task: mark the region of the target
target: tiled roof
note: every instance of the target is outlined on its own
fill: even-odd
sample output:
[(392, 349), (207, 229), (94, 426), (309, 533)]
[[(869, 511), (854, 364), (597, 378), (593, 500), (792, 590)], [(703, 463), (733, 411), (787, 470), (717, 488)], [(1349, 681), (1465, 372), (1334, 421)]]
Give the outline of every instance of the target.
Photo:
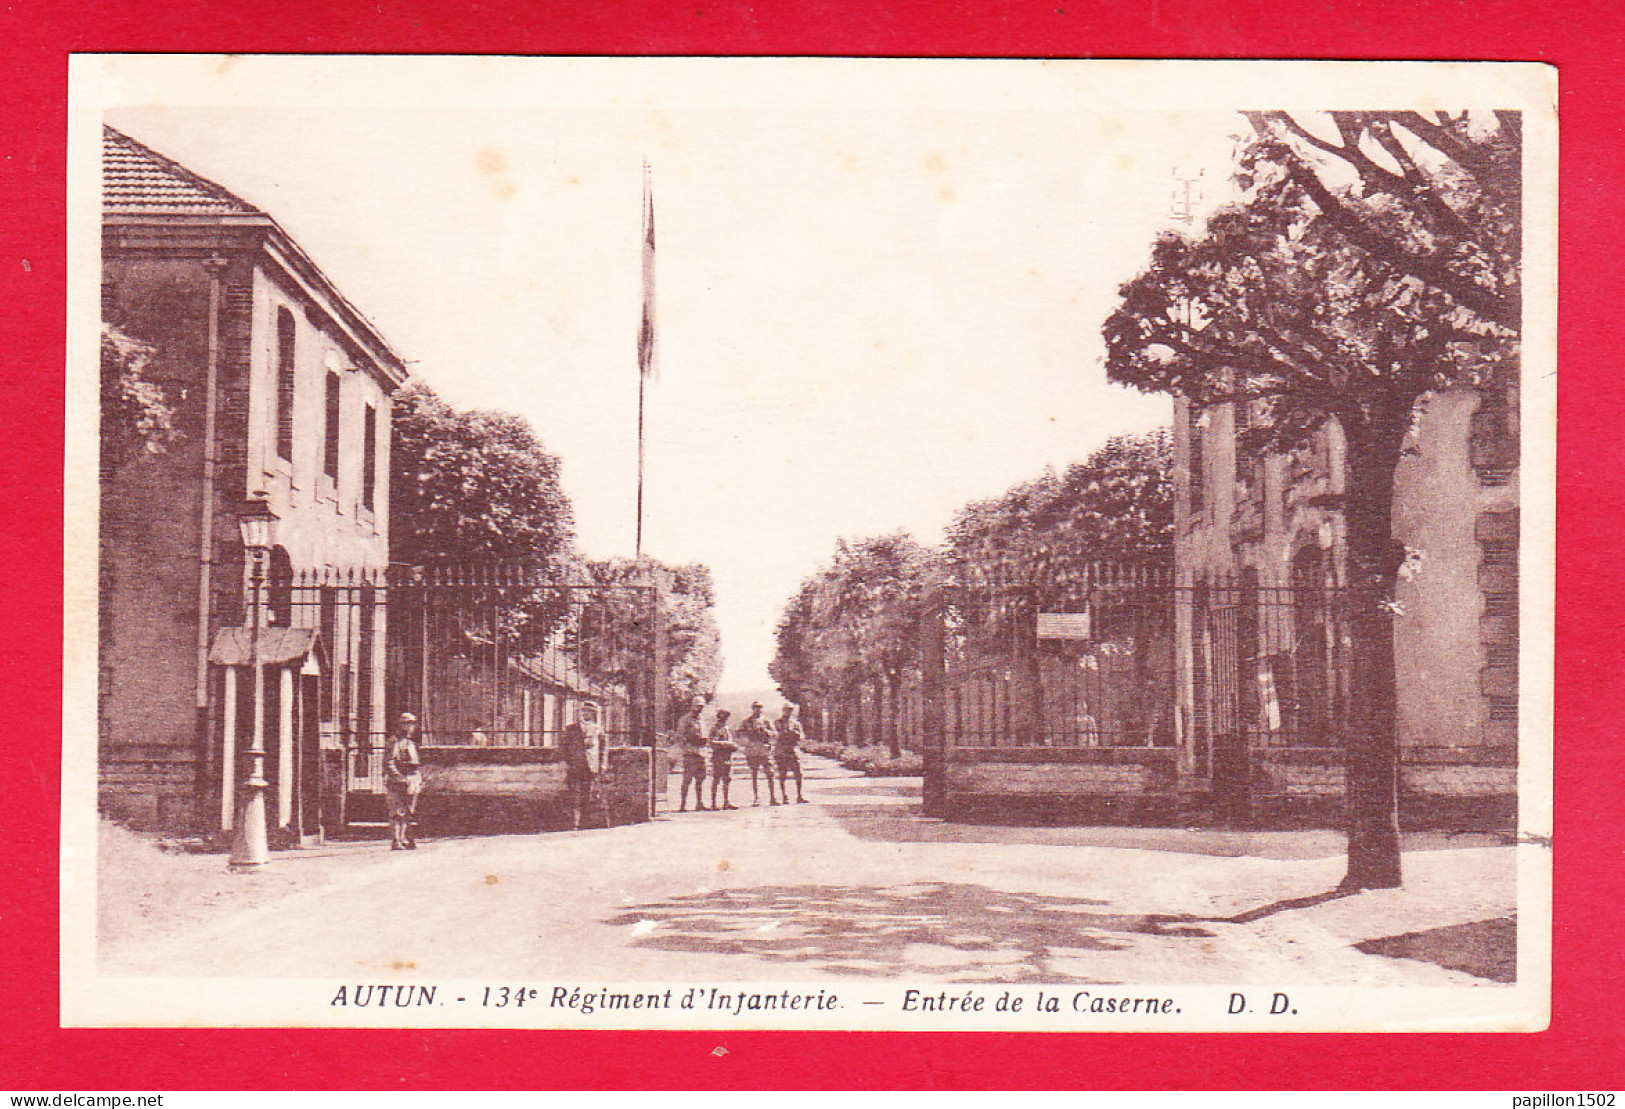
[(139, 215), (264, 216), (263, 212), (221, 187), (110, 127), (103, 126), (103, 210), (105, 215)]
[(396, 386), (407, 380), (406, 367), (370, 321), (362, 315), (269, 215), (221, 187), (105, 124), (103, 130), (103, 225), (144, 225), (149, 218), (172, 227), (176, 222), (213, 231), (227, 224), (265, 229), (264, 254), (313, 287), (319, 302), (369, 350), (377, 370)]

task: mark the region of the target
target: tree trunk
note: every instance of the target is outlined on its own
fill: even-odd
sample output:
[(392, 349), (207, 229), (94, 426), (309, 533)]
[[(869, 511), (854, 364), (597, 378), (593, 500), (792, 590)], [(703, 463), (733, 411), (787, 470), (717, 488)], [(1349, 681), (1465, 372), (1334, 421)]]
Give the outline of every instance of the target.
[(890, 757), (894, 760), (901, 758), (901, 751), (899, 737), (900, 712), (899, 681), (896, 675), (888, 673), (881, 679), (884, 734)]
[(1350, 577), (1347, 610), (1352, 652), (1349, 680), (1349, 718), (1345, 727), (1348, 848), (1345, 889), (1372, 889), (1400, 887), (1402, 878), (1398, 820), (1399, 748), (1394, 640), (1395, 589), (1405, 550), (1392, 534), (1394, 478), (1410, 413), (1407, 409), (1402, 418), (1378, 421), (1378, 427), (1345, 428), (1348, 445), (1346, 519)]
[(943, 816), (946, 805), (946, 653), (944, 617), (940, 609), (934, 607), (922, 617), (921, 638), (921, 677), (922, 811), (929, 816)]

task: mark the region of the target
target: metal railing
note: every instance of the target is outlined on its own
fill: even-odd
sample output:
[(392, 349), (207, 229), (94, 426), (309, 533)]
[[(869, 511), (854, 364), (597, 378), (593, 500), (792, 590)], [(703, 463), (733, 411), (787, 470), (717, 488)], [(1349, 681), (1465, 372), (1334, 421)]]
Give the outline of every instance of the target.
[[(595, 706), (612, 745), (652, 745), (657, 718), (659, 637), (656, 589), (652, 585), (561, 582), (544, 569), (522, 565), (324, 570), (293, 570), (273, 557), (265, 604), (269, 626), (314, 629), (320, 645), (315, 653), (322, 747), (342, 749), (347, 790), (374, 792), (382, 789), (382, 760), (390, 723), (403, 710), (419, 716), (425, 745), (452, 747), (555, 746), (586, 703)], [(216, 621), (224, 626), (242, 621), (242, 592), (233, 584), (222, 587), (216, 599)]]
[(1324, 747), (1338, 744), (1348, 699), (1349, 650), (1346, 590), (1301, 579), (1288, 585), (1260, 586), (1250, 573), (1175, 586), (1165, 574), (1104, 571), (1080, 583), (1048, 583), (1042, 588), (959, 590), (944, 615), (947, 649), (942, 719), (948, 747), (1159, 747), (1188, 743), (1201, 763), (1225, 747)]

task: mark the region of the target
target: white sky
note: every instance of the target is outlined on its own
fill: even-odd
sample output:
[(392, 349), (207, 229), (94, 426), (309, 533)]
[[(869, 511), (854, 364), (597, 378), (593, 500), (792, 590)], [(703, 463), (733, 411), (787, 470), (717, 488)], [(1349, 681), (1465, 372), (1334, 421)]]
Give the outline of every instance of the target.
[(649, 389), (645, 550), (669, 562), (705, 561), (715, 575), (729, 691), (766, 687), (774, 624), (797, 583), (831, 555), (836, 539), (904, 528), (933, 543), (958, 506), (1084, 456), (1112, 434), (1166, 424), (1171, 405), (1105, 383), (1099, 329), (1119, 283), (1139, 271), (1155, 232), (1170, 225), (1176, 174), (1204, 170), (1208, 206), (1223, 195), (1236, 114), (1134, 110), (1091, 91), (1072, 68), (1025, 62), (638, 62), (132, 59), (111, 63), (99, 91), (108, 122), (271, 213), (430, 384), (455, 404), (520, 412), (561, 459), (582, 550), (593, 557), (633, 553), (641, 165), (652, 163), (657, 207), (660, 377)]

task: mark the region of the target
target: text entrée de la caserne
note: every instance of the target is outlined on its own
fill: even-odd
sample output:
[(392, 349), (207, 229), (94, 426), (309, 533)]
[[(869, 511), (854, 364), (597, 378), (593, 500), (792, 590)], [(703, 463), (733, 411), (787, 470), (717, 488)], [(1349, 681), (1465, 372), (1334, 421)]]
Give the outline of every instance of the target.
[[(1071, 1013), (1109, 1015), (1175, 1016), (1184, 1011), (1173, 996), (1117, 993), (1097, 989), (1064, 991), (1044, 990), (1020, 992), (1007, 989), (997, 992), (982, 990), (935, 990), (907, 989), (902, 996), (901, 1008), (904, 1013), (1025, 1013), (1054, 1014)], [(1271, 1016), (1298, 1015), (1287, 994), (1275, 992), (1269, 995), (1267, 1011)], [(1256, 1011), (1245, 994), (1231, 993), (1226, 1006), (1226, 1015), (1238, 1015)]]

